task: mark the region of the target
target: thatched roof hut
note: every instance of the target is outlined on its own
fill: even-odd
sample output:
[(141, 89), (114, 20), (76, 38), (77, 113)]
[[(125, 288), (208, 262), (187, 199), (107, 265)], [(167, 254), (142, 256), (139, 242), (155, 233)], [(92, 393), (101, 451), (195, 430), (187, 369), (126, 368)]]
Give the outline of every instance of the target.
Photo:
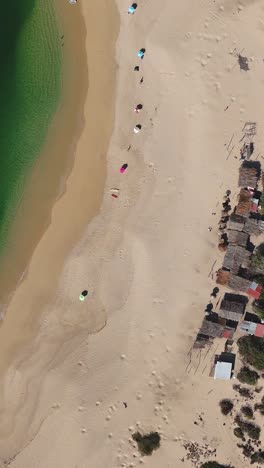
[(223, 263), (223, 268), (224, 268), (231, 271), (230, 272), (234, 274), (238, 274), (240, 267), (246, 268), (249, 266), (250, 262), (251, 253), (249, 251), (242, 247), (233, 245), (229, 245), (226, 252)]
[(223, 326), (217, 323), (212, 322), (205, 319), (204, 319), (202, 323), (202, 325), (199, 331), (199, 334), (201, 334), (209, 336), (210, 338), (221, 337), (223, 332), (224, 328)]
[(241, 319), (244, 313), (247, 301), (246, 297), (241, 295), (235, 294), (226, 293), (221, 303), (219, 311), (219, 316), (223, 318), (237, 322)]
[(251, 285), (251, 281), (236, 275), (234, 275), (230, 273), (229, 278), (228, 276), (227, 284), (229, 288), (235, 290), (233, 291), (238, 291), (247, 293), (247, 292)]
[(246, 247), (248, 243), (249, 237), (250, 236), (246, 233), (241, 231), (232, 230), (228, 230), (228, 239), (229, 245), (237, 245), (242, 247)]
[(250, 213), (251, 207), (252, 202), (251, 201), (252, 195), (250, 191), (245, 189), (241, 189), (238, 198), (238, 203), (235, 209), (235, 213), (242, 216), (246, 216)]
[(245, 219), (243, 216), (233, 213), (230, 216), (227, 227), (231, 230), (242, 231), (244, 231), (243, 230), (245, 223)]
[(238, 185), (241, 187), (251, 187), (256, 188), (258, 181), (260, 177), (261, 170), (261, 166), (259, 161), (244, 161), (240, 167), (239, 172), (239, 180)]
[(264, 232), (264, 221), (253, 217), (250, 217), (246, 219), (244, 227), (244, 231), (248, 233), (250, 235), (259, 235)]

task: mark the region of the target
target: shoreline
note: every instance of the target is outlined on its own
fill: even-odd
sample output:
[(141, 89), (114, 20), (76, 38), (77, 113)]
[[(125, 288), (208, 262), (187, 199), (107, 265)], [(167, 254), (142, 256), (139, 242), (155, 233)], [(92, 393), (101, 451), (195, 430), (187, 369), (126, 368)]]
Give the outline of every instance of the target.
[[(105, 154), (107, 150), (107, 141), (110, 137), (112, 126), (114, 76), (115, 70), (111, 56), (118, 27), (117, 13), (113, 10), (108, 13), (108, 21), (103, 22), (102, 29), (97, 31), (95, 18), (105, 14), (103, 5), (91, 5), (89, 12), (81, 10), (81, 22), (85, 13), (85, 42), (89, 56), (88, 85), (85, 101), (84, 127), (79, 138), (75, 135), (75, 156), (68, 164), (68, 174), (64, 175), (63, 189), (52, 205), (51, 220), (43, 226), (40, 219), (39, 227), (36, 226), (38, 241), (36, 246), (30, 246), (29, 251), (20, 251), (21, 265), (25, 265), (25, 259), (30, 258), (23, 276), (9, 302), (5, 318), (0, 329), (1, 350), (0, 363), (1, 376), (18, 349), (32, 337), (37, 330), (40, 317), (40, 311), (47, 301), (55, 292), (57, 279), (66, 255), (79, 238), (88, 220), (94, 217), (100, 208), (105, 180)], [(38, 212), (37, 203), (42, 195), (46, 182), (43, 177), (43, 170), (52, 173), (52, 167), (45, 167), (45, 160), (41, 157), (32, 174), (31, 181), (25, 195), (25, 213), (20, 207), (14, 228), (18, 225), (26, 242), (28, 228), (24, 218)], [(58, 150), (58, 138), (56, 121), (64, 110), (60, 108), (51, 128), (54, 138), (49, 138), (43, 153), (50, 149)], [(17, 268), (12, 272), (10, 266), (10, 258), (6, 257), (2, 264), (4, 289), (8, 293), (8, 283), (12, 274), (17, 278)], [(79, 40), (80, 28), (78, 17), (71, 32), (76, 35), (71, 53), (76, 52), (76, 46)], [(102, 136), (97, 129), (93, 120), (95, 109), (99, 109), (100, 121), (104, 127)], [(59, 7), (69, 10), (71, 15), (82, 4), (70, 5), (66, 2), (59, 0)], [(83, 212), (74, 209), (84, 199), (89, 200)], [(69, 88), (75, 81), (75, 86), (79, 86), (80, 78), (71, 73)], [(38, 188), (39, 198), (32, 196), (36, 189), (35, 177), (43, 183)], [(11, 240), (16, 268), (19, 261), (18, 251), (14, 247)], [(69, 15), (60, 19), (65, 20), (65, 27), (69, 27), (70, 19)], [(50, 209), (44, 200), (46, 216)], [(24, 306), (23, 313), (19, 312), (21, 302)], [(66, 128), (61, 126), (62, 139)], [(32, 290), (37, 291), (35, 297), (31, 294)], [(71, 58), (66, 66), (71, 68)], [(101, 53), (98, 59), (96, 48)], [(56, 260), (49, 264), (49, 258)], [(71, 212), (72, 221), (68, 218)], [(65, 240), (61, 244), (61, 236)], [(39, 313), (35, 315), (36, 307)], [(52, 148), (55, 140), (56, 146)], [(87, 157), (90, 151), (91, 157)], [(21, 274), (24, 268), (20, 268)], [(62, 107), (67, 106), (67, 102)]]

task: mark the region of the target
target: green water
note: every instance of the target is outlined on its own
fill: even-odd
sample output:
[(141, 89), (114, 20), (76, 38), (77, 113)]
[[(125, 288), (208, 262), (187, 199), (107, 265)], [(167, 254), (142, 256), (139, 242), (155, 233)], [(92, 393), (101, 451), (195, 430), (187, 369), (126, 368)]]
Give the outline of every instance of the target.
[(51, 119), (58, 106), (61, 90), (61, 43), (52, 0), (0, 0), (0, 149), (0, 252), (6, 243), (10, 226), (15, 215), (18, 204), (31, 168), (39, 154), (45, 140)]

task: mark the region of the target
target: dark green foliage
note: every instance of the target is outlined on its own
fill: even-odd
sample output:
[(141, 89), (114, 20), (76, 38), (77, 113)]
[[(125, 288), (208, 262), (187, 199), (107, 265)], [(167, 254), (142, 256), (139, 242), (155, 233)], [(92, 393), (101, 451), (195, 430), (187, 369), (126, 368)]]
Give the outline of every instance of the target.
[(256, 269), (259, 270), (264, 270), (264, 243), (261, 243), (255, 250), (251, 260), (251, 266)]
[(158, 449), (160, 446), (160, 436), (158, 432), (152, 432), (148, 434), (142, 435), (138, 432), (137, 432), (132, 435), (133, 440), (137, 441), (138, 448), (141, 454), (144, 455), (151, 455), (153, 451), (154, 450)]
[(240, 354), (243, 356), (244, 360), (257, 369), (264, 370), (264, 339), (250, 335), (239, 338), (237, 342), (239, 349)]
[(235, 419), (235, 422), (240, 428), (243, 432), (248, 434), (249, 438), (256, 440), (258, 440), (261, 432), (260, 427), (252, 423), (250, 423), (246, 421), (244, 421), (237, 415)]
[[(261, 318), (259, 319), (264, 319), (264, 302), (263, 298), (261, 299), (255, 300), (252, 305), (252, 308), (255, 313)], [(261, 294), (261, 297), (263, 293), (264, 295), (264, 287)]]
[(232, 411), (233, 407), (234, 406), (232, 401), (228, 399), (224, 399), (219, 402), (220, 409), (221, 408), (222, 415), (227, 415)]
[(241, 396), (248, 399), (252, 399), (253, 397), (252, 393), (249, 389), (245, 387), (241, 387), (240, 385), (235, 384), (234, 386), (233, 384), (233, 389), (238, 392)]
[(262, 397), (261, 403), (259, 403), (255, 404), (254, 409), (259, 411), (263, 416), (264, 414), (264, 397)]
[(254, 463), (264, 464), (264, 451), (259, 451), (261, 452), (255, 452), (251, 457), (251, 461), (252, 465)]
[(249, 419), (251, 419), (253, 416), (253, 411), (251, 407), (247, 405), (245, 407), (244, 405), (241, 409), (242, 414)]
[(209, 461), (204, 463), (199, 467), (202, 468), (234, 468), (229, 465), (225, 465), (217, 463), (219, 462), (213, 461)]
[(259, 378), (259, 374), (255, 371), (251, 370), (249, 367), (245, 366), (243, 366), (240, 370), (237, 376), (238, 380), (243, 383), (245, 383), (251, 385), (255, 385), (257, 382)]
[(241, 438), (241, 440), (244, 436), (244, 434), (241, 428), (240, 427), (236, 427), (233, 432), (234, 434), (237, 438)]

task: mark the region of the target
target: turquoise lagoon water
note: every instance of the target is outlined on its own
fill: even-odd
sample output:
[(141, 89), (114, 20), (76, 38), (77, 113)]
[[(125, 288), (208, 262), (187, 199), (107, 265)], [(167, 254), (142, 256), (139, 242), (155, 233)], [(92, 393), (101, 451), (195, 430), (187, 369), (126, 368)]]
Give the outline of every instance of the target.
[(0, 118), (0, 252), (6, 243), (10, 226), (31, 168), (39, 154), (45, 140), (51, 119), (58, 106), (61, 92), (61, 43), (52, 0), (0, 0)]

